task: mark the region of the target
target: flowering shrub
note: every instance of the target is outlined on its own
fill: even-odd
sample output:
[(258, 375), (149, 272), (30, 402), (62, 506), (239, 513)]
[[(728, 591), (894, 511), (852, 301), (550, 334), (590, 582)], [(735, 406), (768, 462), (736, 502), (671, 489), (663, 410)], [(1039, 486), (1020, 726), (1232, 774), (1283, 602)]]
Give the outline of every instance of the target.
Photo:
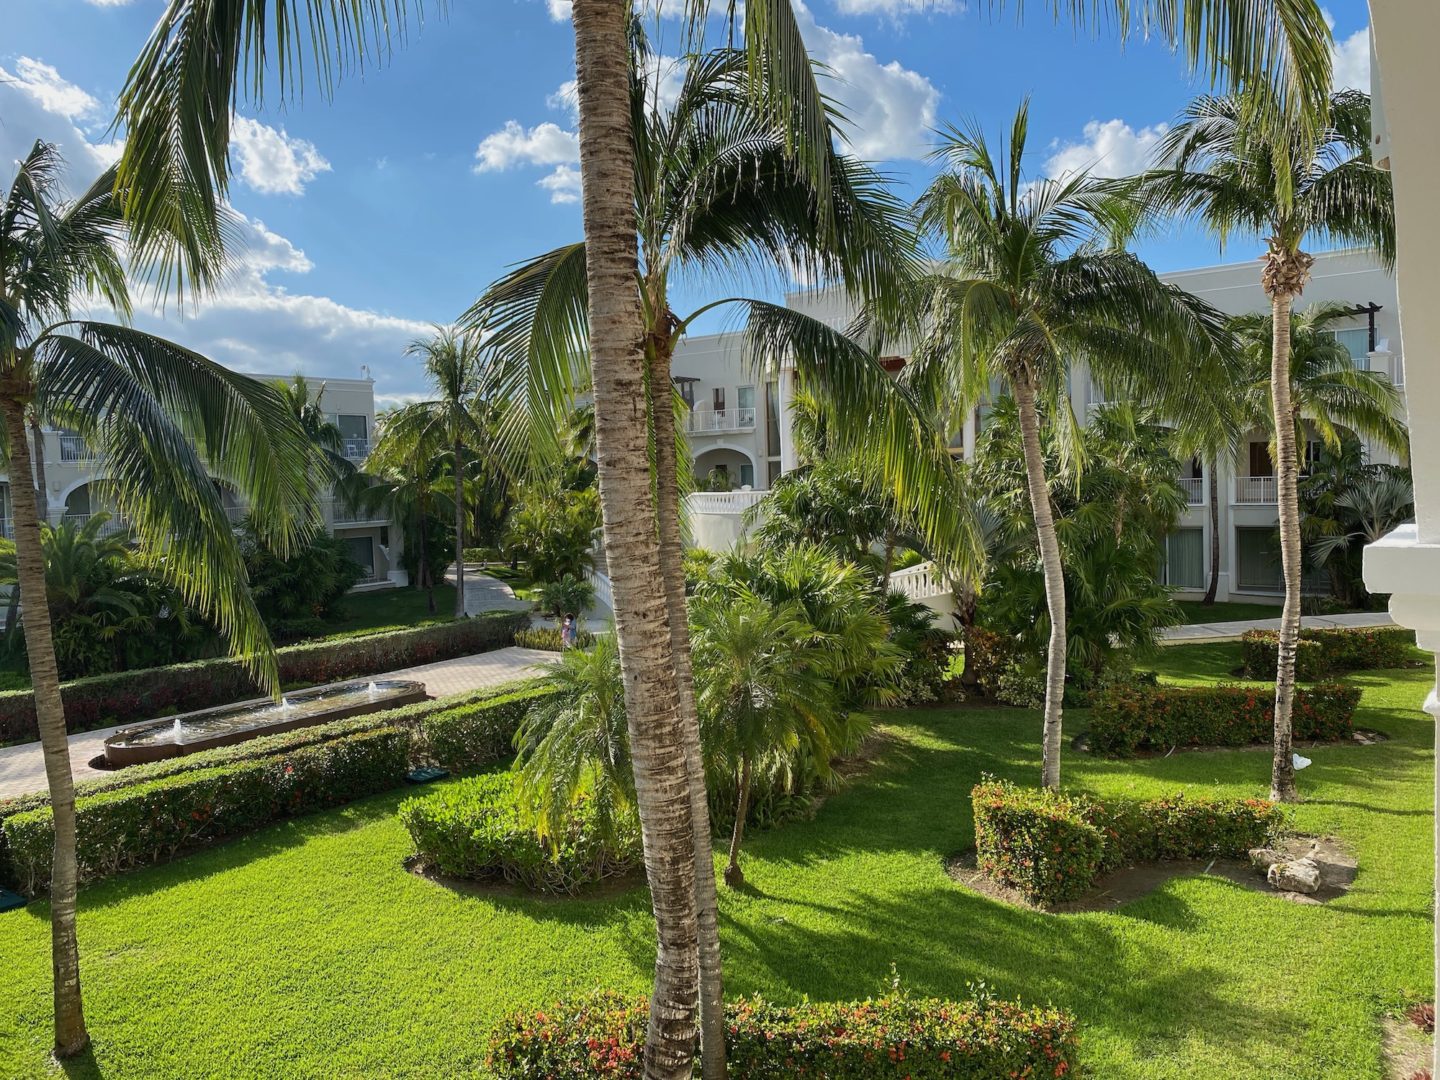
[[(1093, 751), (1124, 755), (1142, 748), (1160, 749), (1178, 746), (1242, 746), (1269, 741), (1273, 736), (1273, 690), (1241, 686), (1193, 687), (1155, 686), (1115, 686), (1096, 696), (1090, 718), (1089, 743)], [(1296, 689), (1292, 714), (1293, 732), (1295, 739), (1325, 741), (1344, 739), (1351, 733), (1354, 713), (1360, 698), (1359, 688), (1336, 683)]]
[(1283, 814), (1277, 806), (1265, 800), (1192, 798), (1182, 794), (1153, 799), (1100, 799), (1084, 794), (1021, 787), (992, 779), (972, 789), (978, 868), (993, 880), (1019, 891), (1035, 903), (1051, 904), (1074, 899), (1086, 892), (1100, 873), (1142, 861), (1244, 856), (1250, 849), (1267, 845), (1283, 827)]
[[(217, 838), (250, 831), (275, 820), (340, 804), (400, 785), (407, 768), (410, 734), (397, 727), (381, 727), (265, 758), (250, 759), (177, 774), (85, 796), (77, 800), (78, 861), (81, 881), (103, 878), (130, 867), (162, 861), (177, 852)], [(54, 837), (49, 805), (10, 816), (4, 824), (12, 866), (21, 889), (30, 895), (48, 886)]]
[[(1410, 664), (1415, 643), (1414, 631), (1400, 627), (1334, 628), (1302, 630), (1297, 653), (1296, 678), (1305, 681), (1312, 681), (1336, 672), (1406, 667)], [(1242, 656), (1246, 675), (1252, 678), (1273, 680), (1276, 674), (1278, 643), (1278, 632), (1270, 630), (1250, 630), (1241, 637)]]
[(399, 812), (421, 859), (445, 876), (481, 880), (501, 880), (541, 892), (573, 893), (582, 885), (631, 870), (642, 862), (638, 822), (621, 823), (618, 837), (607, 839), (593, 804), (583, 798), (566, 814), (567, 830), (563, 836), (542, 837), (523, 814), (513, 775), (501, 773), (476, 776), (402, 803)]
[[(277, 649), (280, 680), (285, 687), (320, 684), (440, 661), (512, 645), (516, 631), (529, 623), (526, 613), (498, 612), (442, 624)], [(239, 660), (223, 658), (118, 673), (70, 681), (61, 686), (68, 728), (72, 733), (134, 722), (226, 704), (256, 696), (257, 687)], [(0, 744), (38, 738), (31, 691), (0, 692)]]
[[(727, 1054), (732, 1075), (750, 1080), (903, 1080), (995, 1080), (1008, 1077), (1037, 1079), (1071, 1077), (1077, 1068), (1078, 1046), (1074, 1020), (1059, 1010), (1026, 1007), (985, 997), (965, 1003), (895, 995), (886, 998), (848, 1003), (771, 1004), (756, 996), (726, 1005)], [(649, 1003), (610, 992), (602, 992), (542, 1010), (521, 1012), (506, 1020), (492, 1037), (487, 1064), (497, 1080), (639, 1080)]]
[(967, 668), (973, 665), (976, 683), (987, 697), (995, 697), (1001, 678), (1018, 656), (1018, 645), (1012, 638), (978, 626), (970, 628), (965, 636), (967, 653), (965, 659)]

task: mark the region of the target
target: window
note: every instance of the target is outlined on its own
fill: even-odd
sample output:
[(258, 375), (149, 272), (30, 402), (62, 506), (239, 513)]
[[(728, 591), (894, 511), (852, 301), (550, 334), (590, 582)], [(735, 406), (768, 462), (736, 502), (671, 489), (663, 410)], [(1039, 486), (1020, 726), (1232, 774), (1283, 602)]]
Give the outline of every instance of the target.
[[(766, 435), (766, 453), (768, 457), (777, 458), (781, 453), (779, 391), (778, 382), (772, 380), (765, 383)], [(773, 475), (778, 475), (778, 464), (777, 471)]]
[(1367, 326), (1333, 331), (1333, 336), (1337, 342), (1346, 348), (1357, 370), (1368, 370), (1369, 364), (1369, 330)]
[(376, 575), (373, 538), (368, 536), (361, 537), (346, 537), (343, 541), (349, 558), (361, 566), (363, 572), (362, 581), (375, 581)]
[(1204, 530), (1198, 527), (1180, 528), (1165, 538), (1165, 553), (1161, 584), (1178, 589), (1201, 589), (1205, 586)]
[(717, 387), (712, 390), (712, 408), (717, 413), (724, 413), (726, 406), (726, 392), (724, 387)]
[(368, 419), (366, 415), (341, 414), (335, 419), (342, 438), (363, 440), (368, 438)]
[(677, 381), (677, 385), (679, 393), (687, 408), (693, 411), (695, 404), (695, 383), (693, 379), (682, 379)]
[(1268, 444), (1264, 442), (1250, 442), (1249, 447), (1249, 476), (1274, 476), (1274, 467), (1269, 452)]
[(737, 388), (737, 408), (741, 410), (754, 409), (755, 405), (755, 386), (742, 386)]
[(768, 462), (767, 477), (767, 487), (772, 488), (781, 475), (781, 463), (777, 460), (772, 460)]
[(753, 488), (754, 484), (754, 466), (749, 461), (740, 463), (739, 470), (741, 487), (748, 487)]
[(1283, 582), (1278, 537), (1274, 528), (1263, 527), (1259, 528), (1237, 528), (1237, 560), (1236, 587), (1241, 591), (1283, 592)]

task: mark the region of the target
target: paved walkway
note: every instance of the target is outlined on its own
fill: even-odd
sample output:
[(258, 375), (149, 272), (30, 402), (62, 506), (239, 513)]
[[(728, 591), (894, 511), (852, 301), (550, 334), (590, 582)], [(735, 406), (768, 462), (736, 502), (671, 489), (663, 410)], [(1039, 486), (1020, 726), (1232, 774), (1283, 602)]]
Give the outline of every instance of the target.
[[(1184, 625), (1166, 628), (1161, 634), (1161, 644), (1182, 644), (1238, 640), (1247, 631), (1254, 629), (1279, 630), (1281, 620), (1277, 618), (1271, 619)], [(1302, 627), (1309, 629), (1345, 627), (1356, 628), (1381, 627), (1395, 625), (1388, 613), (1352, 613), (1328, 616), (1302, 616)]]
[[(508, 584), (483, 572), (479, 565), (465, 564), (464, 609), (467, 616), (473, 616), (484, 612), (504, 610), (528, 611), (534, 608), (533, 603), (518, 598)], [(453, 584), (455, 580), (454, 564), (446, 571), (446, 580)]]
[[(430, 697), (441, 697), (513, 681), (534, 674), (537, 667), (554, 661), (556, 653), (516, 647), (508, 648), (387, 673), (374, 678), (412, 679), (423, 682)], [(45, 790), (46, 782), (40, 744), (33, 742), (0, 749), (0, 799)], [(103, 752), (103, 741), (121, 728), (112, 727), (71, 736), (69, 742), (72, 771), (77, 782), (108, 774), (91, 768), (88, 763)]]

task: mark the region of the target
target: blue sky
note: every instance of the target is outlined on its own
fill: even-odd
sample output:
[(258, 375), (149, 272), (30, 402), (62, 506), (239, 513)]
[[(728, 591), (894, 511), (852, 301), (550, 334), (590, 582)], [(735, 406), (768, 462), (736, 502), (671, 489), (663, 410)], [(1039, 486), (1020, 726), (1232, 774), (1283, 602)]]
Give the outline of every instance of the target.
[[(448, 15), (415, 27), (387, 64), (345, 78), (329, 101), (311, 87), (300, 101), (241, 105), (233, 149), (237, 175), (231, 199), (246, 219), (251, 249), (225, 290), (186, 314), (142, 312), (137, 321), (242, 369), (354, 378), (368, 364), (382, 400), (398, 400), (424, 391), (402, 347), (431, 323), (450, 321), (507, 265), (580, 236), (574, 117), (562, 91), (574, 76), (572, 38), (563, 0), (450, 0)], [(1194, 93), (1205, 89), (1164, 46), (1081, 33), (1047, 22), (1037, 3), (1023, 27), (1012, 16), (990, 17), (987, 4), (957, 0), (807, 0), (800, 17), (811, 52), (831, 67), (833, 92), (853, 119), (852, 145), (911, 192), (931, 175), (924, 158), (934, 126), (975, 120), (998, 137), (1026, 94), (1032, 103), (1029, 169), (1036, 175), (1087, 165), (1118, 175), (1139, 166), (1162, 126)], [(8, 187), (14, 162), (38, 136), (61, 144), (77, 180), (88, 181), (115, 152), (106, 144), (115, 95), (163, 6), (162, 0), (0, 0), (0, 183)], [(1365, 0), (1331, 0), (1338, 83), (1368, 88)], [(1147, 242), (1140, 251), (1159, 271), (1222, 261), (1211, 239), (1182, 234)], [(663, 53), (679, 51), (675, 20), (660, 19), (651, 35)], [(1246, 260), (1256, 253), (1236, 245), (1225, 258)]]

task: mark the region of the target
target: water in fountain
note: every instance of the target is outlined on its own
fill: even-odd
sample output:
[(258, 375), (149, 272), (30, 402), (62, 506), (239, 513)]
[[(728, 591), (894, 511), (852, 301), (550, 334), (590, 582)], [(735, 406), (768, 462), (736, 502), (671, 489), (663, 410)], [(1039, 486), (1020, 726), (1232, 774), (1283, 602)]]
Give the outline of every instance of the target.
[(376, 698), (378, 691), (377, 685), (375, 681), (371, 680), (367, 686), (367, 698), (372, 701)]
[(172, 739), (178, 745), (182, 744), (186, 741), (184, 727), (182, 722), (178, 717), (173, 721), (172, 730)]

